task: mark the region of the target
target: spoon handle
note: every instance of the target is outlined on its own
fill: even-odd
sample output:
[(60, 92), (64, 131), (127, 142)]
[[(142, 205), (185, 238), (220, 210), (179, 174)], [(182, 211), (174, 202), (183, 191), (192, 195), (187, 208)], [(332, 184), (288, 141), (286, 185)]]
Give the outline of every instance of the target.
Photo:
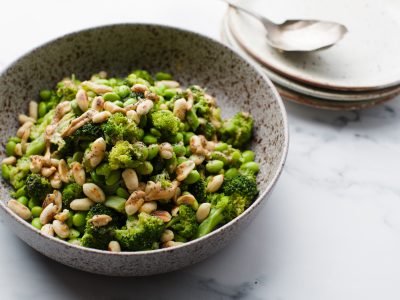
[(234, 8), (242, 11), (254, 17), (264, 24), (263, 25), (266, 27), (267, 31), (268, 29), (269, 28), (273, 28), (277, 27), (277, 25), (265, 17), (253, 11), (241, 6), (234, 3), (230, 0), (222, 0), (230, 6)]

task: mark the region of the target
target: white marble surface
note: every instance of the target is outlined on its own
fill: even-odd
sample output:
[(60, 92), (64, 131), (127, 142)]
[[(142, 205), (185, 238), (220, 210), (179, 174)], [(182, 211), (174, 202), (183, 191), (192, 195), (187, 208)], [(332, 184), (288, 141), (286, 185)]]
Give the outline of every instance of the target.
[[(7, 299), (150, 299), (269, 299), (273, 300), (370, 299), (400, 300), (400, 97), (382, 106), (359, 112), (330, 112), (307, 108), (286, 102), (291, 134), (290, 148), (286, 167), (272, 197), (248, 229), (226, 249), (204, 262), (173, 273), (144, 278), (112, 278), (80, 272), (52, 261), (35, 252), (8, 231), (3, 223), (0, 227), (0, 299)], [(85, 27), (116, 22), (154, 22), (179, 26), (218, 38), (220, 20), (226, 7), (217, 0), (197, 1), (122, 1), (109, 1), (70, 1), (66, 2), (44, 1), (2, 1), (0, 12), (0, 63), (3, 67), (31, 48), (62, 34)]]

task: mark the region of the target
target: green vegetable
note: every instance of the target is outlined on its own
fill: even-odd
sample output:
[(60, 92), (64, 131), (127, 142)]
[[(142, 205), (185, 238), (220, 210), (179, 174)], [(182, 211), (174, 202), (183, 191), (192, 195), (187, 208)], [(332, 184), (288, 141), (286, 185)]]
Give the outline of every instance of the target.
[(121, 213), (125, 212), (125, 205), (126, 199), (118, 196), (108, 196), (104, 204), (105, 206), (113, 209)]
[(39, 200), (43, 200), (46, 196), (48, 194), (52, 192), (52, 188), (48, 179), (37, 174), (31, 174), (26, 178), (26, 183), (27, 195), (35, 199)]
[(152, 123), (154, 127), (160, 131), (163, 135), (175, 135), (178, 133), (180, 126), (180, 120), (170, 111), (165, 110), (161, 110), (155, 112), (151, 114)]
[(233, 145), (231, 146), (239, 148), (249, 141), (252, 135), (253, 121), (252, 117), (246, 113), (241, 112), (236, 114), (233, 118), (228, 119), (223, 122), (222, 126), (219, 130), (219, 134), (222, 140), (227, 143)]
[(81, 227), (85, 225), (86, 223), (86, 213), (82, 212), (78, 212), (74, 214), (72, 218), (73, 225), (76, 227)]
[(34, 206), (31, 210), (32, 216), (35, 217), (39, 217), (43, 210), (44, 209), (40, 206)]
[(146, 161), (148, 154), (148, 149), (143, 143), (139, 142), (132, 144), (126, 141), (118, 141), (112, 148), (109, 154), (109, 165), (112, 170), (115, 170), (119, 168), (134, 168), (140, 165), (140, 162)]
[(198, 230), (198, 224), (196, 218), (196, 212), (190, 206), (186, 205), (180, 205), (177, 216), (172, 218), (170, 222), (167, 224), (167, 228), (171, 229), (179, 235), (187, 239), (190, 239), (195, 236)]
[(32, 226), (40, 230), (42, 227), (42, 225), (39, 218), (38, 217), (34, 217), (36, 218), (33, 218), (31, 222)]
[(211, 160), (213, 161), (209, 161), (206, 165), (206, 168), (209, 173), (215, 174), (217, 173), (223, 168), (224, 164), (222, 161), (218, 160)]
[(195, 197), (198, 202), (202, 202), (205, 200), (206, 196), (206, 188), (207, 186), (205, 181), (203, 180), (205, 179), (200, 178), (199, 180), (194, 183), (189, 185), (188, 187), (188, 191)]
[(68, 208), (70, 204), (73, 200), (83, 198), (84, 196), (82, 186), (76, 183), (70, 183), (63, 188), (62, 193), (62, 201), (64, 206)]

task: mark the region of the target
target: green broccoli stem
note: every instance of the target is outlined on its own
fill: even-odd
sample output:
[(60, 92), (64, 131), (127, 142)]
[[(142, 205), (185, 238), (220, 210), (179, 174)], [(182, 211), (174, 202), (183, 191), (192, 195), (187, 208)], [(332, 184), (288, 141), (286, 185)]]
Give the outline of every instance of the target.
[(222, 208), (212, 208), (210, 213), (209, 215), (199, 226), (197, 234), (197, 238), (201, 237), (211, 232), (212, 231), (225, 220), (223, 213), (225, 209), (225, 207), (220, 207)]

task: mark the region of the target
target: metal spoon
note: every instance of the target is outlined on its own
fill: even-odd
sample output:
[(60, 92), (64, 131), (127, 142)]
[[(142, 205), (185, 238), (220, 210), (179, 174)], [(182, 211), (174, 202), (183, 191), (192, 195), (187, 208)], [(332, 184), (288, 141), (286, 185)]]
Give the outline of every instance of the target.
[(253, 11), (233, 3), (229, 0), (222, 0), (232, 7), (253, 16), (261, 22), (267, 31), (267, 43), (274, 48), (285, 51), (297, 51), (308, 52), (330, 47), (340, 41), (348, 31), (344, 25), (335, 22), (315, 20), (288, 20), (280, 24), (276, 24), (263, 16)]

